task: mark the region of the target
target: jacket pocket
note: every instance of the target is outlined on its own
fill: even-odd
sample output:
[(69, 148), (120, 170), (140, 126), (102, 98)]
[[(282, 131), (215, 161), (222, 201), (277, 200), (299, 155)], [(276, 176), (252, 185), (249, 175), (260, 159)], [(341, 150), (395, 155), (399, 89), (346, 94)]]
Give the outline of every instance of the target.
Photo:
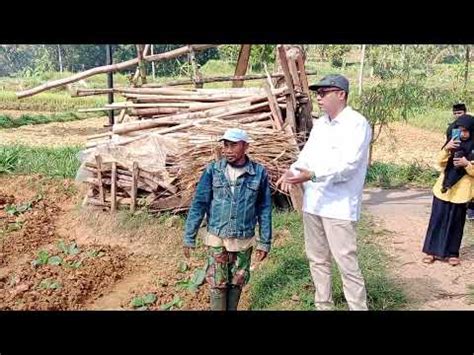
[(225, 186), (223, 182), (218, 177), (214, 177), (212, 183), (213, 195), (216, 200), (221, 200), (225, 198)]

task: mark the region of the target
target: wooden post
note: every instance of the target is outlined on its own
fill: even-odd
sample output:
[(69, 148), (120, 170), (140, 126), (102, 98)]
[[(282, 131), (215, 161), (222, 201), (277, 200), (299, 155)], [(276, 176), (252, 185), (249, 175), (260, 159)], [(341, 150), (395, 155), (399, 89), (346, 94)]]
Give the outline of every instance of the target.
[(148, 50), (149, 45), (146, 46), (142, 44), (138, 44), (140, 45), (137, 45), (137, 53), (139, 61), (138, 70), (139, 68), (139, 73), (141, 81), (141, 85), (146, 84), (146, 64), (143, 58), (147, 55), (146, 54), (145, 51)]
[(117, 177), (117, 166), (115, 160), (113, 163), (112, 161), (111, 181), (111, 212), (115, 212), (116, 210), (116, 197)]
[(296, 106), (296, 101), (294, 89), (294, 85), (292, 80), (288, 65), (288, 59), (287, 61), (286, 51), (283, 45), (278, 45), (277, 48), (280, 62), (281, 66), (287, 86), (290, 92), (289, 97), (293, 106), (293, 110)]
[(195, 88), (203, 88), (202, 76), (200, 73), (196, 62), (195, 53), (191, 46), (189, 46), (189, 51), (188, 55), (189, 61), (192, 67), (192, 71), (191, 78), (195, 86)]
[[(241, 46), (241, 47), (238, 59), (234, 76), (243, 76), (246, 74), (248, 67), (250, 57), (251, 49), (251, 45), (245, 45), (245, 44)], [(236, 88), (243, 87), (244, 82), (239, 80), (240, 81), (234, 81), (232, 87)]]
[(132, 178), (131, 195), (131, 199), (130, 210), (133, 214), (135, 212), (136, 208), (137, 188), (139, 172), (138, 164), (137, 162), (133, 162), (132, 173)]
[(124, 119), (126, 111), (125, 107), (124, 109), (121, 110), (118, 118), (118, 123), (122, 123)]
[(97, 166), (97, 175), (99, 183), (99, 198), (101, 202), (105, 202), (105, 194), (102, 181), (102, 159), (100, 155), (96, 155), (95, 157)]
[(305, 132), (305, 139), (307, 139), (312, 128), (312, 114), (311, 116), (312, 108), (312, 104), (308, 81), (307, 74), (304, 69), (304, 64), (303, 53), (299, 53), (299, 54), (296, 58), (297, 65), (299, 72), (300, 80), (303, 92), (308, 98), (308, 102), (303, 105), (299, 113), (300, 115), (299, 124), (300, 124), (297, 128), (297, 133)]

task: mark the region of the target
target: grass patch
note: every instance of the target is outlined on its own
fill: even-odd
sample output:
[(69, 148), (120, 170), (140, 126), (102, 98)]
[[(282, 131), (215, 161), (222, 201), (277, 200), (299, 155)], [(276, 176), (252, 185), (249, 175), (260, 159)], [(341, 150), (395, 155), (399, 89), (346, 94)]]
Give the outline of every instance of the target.
[(386, 188), (395, 188), (404, 186), (419, 187), (432, 187), (440, 173), (434, 169), (417, 163), (413, 163), (409, 165), (399, 165), (379, 162), (375, 162), (369, 167), (366, 178), (366, 184), (369, 186), (374, 186)]
[(469, 304), (474, 304), (474, 284), (470, 284), (472, 285), (468, 285), (467, 287), (469, 295), (468, 296), (468, 300)]
[(65, 112), (67, 113), (48, 115), (38, 115), (26, 114), (22, 115), (18, 118), (13, 118), (8, 115), (4, 115), (0, 114), (0, 128), (15, 128), (20, 127), (25, 125), (29, 125), (42, 124), (54, 122), (67, 122), (85, 119), (92, 116), (88, 115), (82, 115), (71, 112)]
[[(275, 234), (287, 230), (290, 236), (282, 245), (273, 247), (270, 259), (258, 270), (253, 273), (250, 285), (250, 299), (251, 309), (274, 309), (314, 310), (314, 289), (304, 250), (303, 227), (301, 218), (296, 212), (274, 213), (274, 228)], [(403, 308), (407, 302), (405, 295), (399, 287), (387, 276), (387, 257), (372, 240), (377, 237), (369, 218), (364, 215), (358, 227), (358, 247), (359, 263), (365, 279), (368, 296), (368, 305), (370, 310), (390, 310)], [(338, 269), (333, 265), (333, 296), (336, 308), (340, 310), (347, 309), (343, 294), (342, 285)], [(297, 299), (291, 300), (297, 294)]]
[(14, 91), (0, 91), (0, 110), (12, 110), (35, 111), (42, 111), (57, 112), (72, 111), (79, 108), (102, 107), (107, 103), (107, 98), (104, 96), (100, 96), (80, 97), (74, 98), (65, 92), (47, 92), (38, 94), (34, 96), (18, 99)]
[(435, 108), (429, 110), (429, 111), (418, 113), (412, 117), (408, 117), (408, 123), (416, 127), (432, 131), (437, 132), (445, 133), (448, 126), (453, 120), (452, 112), (448, 106), (446, 110)]
[(45, 176), (63, 178), (74, 178), (80, 165), (77, 155), (81, 148), (76, 146), (55, 148), (31, 147), (18, 145), (14, 146), (0, 146), (0, 173), (35, 174), (40, 174)]

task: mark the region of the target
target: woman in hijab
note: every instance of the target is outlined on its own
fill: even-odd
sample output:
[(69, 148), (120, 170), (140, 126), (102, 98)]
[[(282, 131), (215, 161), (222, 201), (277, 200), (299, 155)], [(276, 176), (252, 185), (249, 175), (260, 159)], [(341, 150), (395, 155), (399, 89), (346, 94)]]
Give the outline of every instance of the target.
[(447, 260), (449, 264), (455, 266), (460, 263), (459, 253), (466, 217), (467, 204), (471, 200), (474, 187), (474, 165), (469, 161), (474, 159), (474, 117), (466, 114), (461, 116), (455, 121), (454, 127), (459, 135), (450, 137), (441, 150), (438, 157), (438, 164), (443, 170), (433, 188), (433, 199), (431, 215), (422, 251), (427, 254), (422, 260), (426, 263), (432, 263), (436, 260)]

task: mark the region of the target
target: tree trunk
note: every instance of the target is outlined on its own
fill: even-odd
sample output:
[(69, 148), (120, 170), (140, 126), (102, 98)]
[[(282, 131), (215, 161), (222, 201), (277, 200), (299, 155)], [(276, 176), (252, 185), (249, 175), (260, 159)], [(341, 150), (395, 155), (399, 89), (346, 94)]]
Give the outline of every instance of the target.
[(465, 58), (466, 64), (465, 62), (464, 80), (464, 89), (468, 89), (467, 88), (469, 73), (470, 54), (470, 46), (468, 45), (466, 45), (466, 54)]
[(358, 93), (360, 97), (362, 93), (363, 81), (363, 75), (364, 65), (365, 51), (366, 45), (364, 44), (361, 49), (360, 67), (359, 76), (359, 89)]
[(62, 60), (61, 47), (58, 43), (58, 55), (59, 63), (59, 67), (61, 74), (63, 71), (63, 65)]
[[(150, 63), (152, 64), (152, 75), (154, 81), (156, 79), (155, 72), (155, 64), (154, 62)], [(153, 57), (154, 53), (154, 46), (155, 45), (151, 44), (151, 54)]]

